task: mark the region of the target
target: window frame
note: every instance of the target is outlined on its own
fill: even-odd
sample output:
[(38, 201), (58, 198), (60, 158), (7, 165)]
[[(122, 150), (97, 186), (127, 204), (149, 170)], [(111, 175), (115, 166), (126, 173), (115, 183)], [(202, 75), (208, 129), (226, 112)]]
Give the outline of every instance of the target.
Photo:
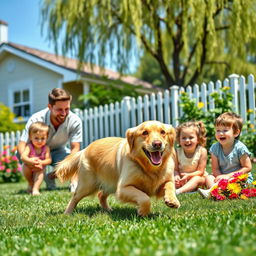
[[(27, 121), (30, 116), (31, 116), (33, 112), (32, 105), (33, 107), (32, 100), (32, 92), (33, 84), (32, 79), (27, 79), (29, 80), (25, 80), (14, 83), (8, 86), (8, 98), (9, 104), (8, 104), (12, 112), (14, 113), (14, 108), (18, 106), (19, 107), (20, 106), (29, 105), (30, 111), (29, 115), (27, 116), (22, 116), (22, 119), (16, 117), (14, 118), (14, 122), (17, 123)], [(23, 101), (19, 103), (15, 103), (14, 100), (14, 96), (15, 92), (20, 92), (21, 97), (23, 93), (23, 91), (26, 91), (27, 89), (29, 93), (29, 97), (28, 101)]]

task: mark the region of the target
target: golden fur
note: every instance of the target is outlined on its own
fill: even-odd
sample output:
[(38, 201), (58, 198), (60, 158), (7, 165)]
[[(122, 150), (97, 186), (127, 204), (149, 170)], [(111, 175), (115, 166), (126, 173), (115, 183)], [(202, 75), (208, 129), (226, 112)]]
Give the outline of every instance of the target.
[(99, 191), (98, 196), (101, 206), (105, 209), (110, 210), (107, 201), (108, 194), (115, 193), (119, 201), (133, 203), (138, 206), (138, 214), (142, 216), (148, 215), (150, 211), (150, 197), (155, 196), (160, 197), (164, 196), (165, 203), (170, 207), (178, 208), (180, 204), (175, 195), (174, 176), (174, 160), (173, 162), (175, 132), (173, 127), (157, 121), (146, 121), (138, 126), (127, 130), (125, 138), (110, 137), (97, 140), (81, 151), (69, 156), (57, 165), (56, 172), (57, 177), (63, 182), (71, 178), (73, 175), (78, 173), (78, 186), (65, 211), (66, 214), (72, 213), (78, 202), (84, 197)]

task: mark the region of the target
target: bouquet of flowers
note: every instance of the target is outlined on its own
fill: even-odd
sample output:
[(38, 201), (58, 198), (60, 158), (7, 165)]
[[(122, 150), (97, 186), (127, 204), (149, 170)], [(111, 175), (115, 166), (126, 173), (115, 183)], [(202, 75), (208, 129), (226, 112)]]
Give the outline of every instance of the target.
[(256, 181), (253, 181), (251, 185), (247, 183), (248, 175), (249, 174), (235, 173), (232, 178), (228, 179), (221, 179), (218, 183), (218, 184), (212, 187), (211, 190), (211, 197), (215, 200), (235, 199), (238, 198), (243, 199), (247, 199), (251, 197), (256, 197)]
[[(9, 150), (9, 146), (4, 146), (4, 150), (1, 152), (0, 153), (0, 177), (3, 182), (16, 182), (20, 181), (21, 177), (22, 177), (21, 173), (21, 169), (22, 169), (18, 159), (15, 153), (17, 149), (16, 147), (9, 151), (8, 148)], [(10, 152), (9, 154), (8, 151)]]

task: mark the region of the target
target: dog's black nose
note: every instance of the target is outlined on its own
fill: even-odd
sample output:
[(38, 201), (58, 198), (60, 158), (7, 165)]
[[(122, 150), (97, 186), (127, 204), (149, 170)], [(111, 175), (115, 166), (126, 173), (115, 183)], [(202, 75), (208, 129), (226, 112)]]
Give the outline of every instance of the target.
[(152, 146), (156, 149), (160, 149), (162, 145), (162, 142), (159, 140), (155, 140), (154, 142), (153, 140)]

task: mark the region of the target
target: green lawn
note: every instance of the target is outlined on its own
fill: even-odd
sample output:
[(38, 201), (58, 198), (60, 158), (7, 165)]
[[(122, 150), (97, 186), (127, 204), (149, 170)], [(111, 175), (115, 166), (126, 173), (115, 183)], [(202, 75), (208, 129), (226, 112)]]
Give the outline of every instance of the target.
[(96, 199), (92, 198), (83, 199), (72, 216), (64, 216), (63, 212), (70, 198), (70, 194), (63, 185), (60, 190), (50, 192), (43, 190), (41, 196), (33, 197), (24, 193), (26, 185), (23, 181), (17, 184), (0, 184), (0, 255), (7, 255), (93, 255), (143, 255), (147, 256), (156, 255), (198, 255), (202, 256), (209, 255), (236, 255), (243, 256), (256, 254), (256, 198), (247, 200), (237, 200), (217, 202), (202, 199), (197, 193), (179, 195), (179, 199), (182, 205), (180, 209), (170, 209), (161, 201), (152, 200), (152, 214), (146, 218), (141, 218), (137, 216), (135, 207), (119, 203), (114, 197), (110, 197), (110, 203), (114, 212), (108, 213), (101, 210)]

